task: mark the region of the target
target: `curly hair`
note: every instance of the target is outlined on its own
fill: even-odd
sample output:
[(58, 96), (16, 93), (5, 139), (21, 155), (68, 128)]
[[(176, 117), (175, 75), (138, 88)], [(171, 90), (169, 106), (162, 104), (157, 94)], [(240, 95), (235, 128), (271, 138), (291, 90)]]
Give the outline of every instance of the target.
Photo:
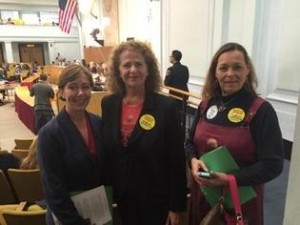
[(219, 58), (223, 53), (236, 50), (241, 52), (243, 54), (245, 62), (249, 70), (249, 73), (243, 87), (250, 95), (256, 96), (257, 81), (256, 73), (251, 60), (245, 48), (241, 45), (237, 43), (231, 42), (229, 42), (220, 47), (213, 57), (207, 74), (206, 77), (205, 83), (202, 92), (202, 98), (203, 100), (207, 100), (213, 97), (220, 96), (221, 94), (221, 89), (219, 85), (216, 85), (216, 69), (218, 62)]
[(161, 87), (162, 82), (159, 69), (157, 60), (153, 52), (149, 46), (145, 43), (139, 41), (129, 40), (131, 41), (124, 42), (119, 45), (113, 50), (109, 63), (109, 71), (107, 79), (107, 89), (111, 92), (120, 94), (124, 96), (126, 92), (126, 88), (124, 83), (120, 76), (119, 65), (120, 67), (120, 55), (125, 51), (129, 49), (140, 53), (144, 57), (148, 70), (148, 75), (145, 82), (145, 88), (146, 92), (159, 92)]

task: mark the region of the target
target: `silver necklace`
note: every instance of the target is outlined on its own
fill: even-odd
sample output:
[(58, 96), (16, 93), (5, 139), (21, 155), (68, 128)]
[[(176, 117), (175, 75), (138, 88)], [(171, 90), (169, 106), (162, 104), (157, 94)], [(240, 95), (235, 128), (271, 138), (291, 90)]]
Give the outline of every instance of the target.
[(228, 101), (226, 102), (224, 102), (221, 98), (218, 106), (218, 111), (220, 112), (224, 112), (227, 108), (227, 106), (235, 100), (236, 100), (238, 96), (236, 96), (232, 98)]

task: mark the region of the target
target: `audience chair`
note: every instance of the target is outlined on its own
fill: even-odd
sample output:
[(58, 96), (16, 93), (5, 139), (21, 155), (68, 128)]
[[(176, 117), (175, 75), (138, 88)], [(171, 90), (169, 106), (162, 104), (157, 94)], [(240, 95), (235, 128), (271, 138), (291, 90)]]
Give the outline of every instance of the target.
[(3, 206), (0, 206), (0, 221), (1, 225), (46, 225), (46, 210), (36, 206), (27, 208), (27, 211), (23, 211), (19, 209), (19, 205), (7, 205)]
[(39, 201), (44, 199), (43, 189), (41, 179), (40, 173), (39, 169), (26, 170), (18, 169), (8, 169), (8, 175), (17, 197), (19, 201), (23, 201), (32, 202)]
[(13, 193), (13, 191), (9, 182), (8, 181), (6, 176), (2, 170), (0, 170), (0, 205), (6, 204), (10, 204), (18, 202), (17, 201)]
[(20, 166), (20, 159), (16, 157), (16, 156), (5, 150), (0, 150), (0, 169), (5, 173), (3, 174), (7, 175), (7, 170), (10, 168), (19, 168)]
[(34, 139), (32, 138), (16, 138), (14, 139), (15, 145), (15, 149), (29, 149), (30, 146)]
[(12, 149), (11, 151), (11, 155), (12, 154), (15, 156), (21, 161), (28, 155), (29, 151), (30, 150), (24, 149)]

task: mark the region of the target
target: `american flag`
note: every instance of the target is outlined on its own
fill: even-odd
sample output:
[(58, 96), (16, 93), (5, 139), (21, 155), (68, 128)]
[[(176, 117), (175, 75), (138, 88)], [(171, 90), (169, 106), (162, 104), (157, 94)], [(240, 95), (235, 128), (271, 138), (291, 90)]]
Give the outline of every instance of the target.
[(63, 32), (70, 33), (70, 31), (72, 24), (73, 18), (76, 12), (77, 6), (77, 0), (59, 0), (59, 13), (58, 11), (59, 17), (59, 26)]

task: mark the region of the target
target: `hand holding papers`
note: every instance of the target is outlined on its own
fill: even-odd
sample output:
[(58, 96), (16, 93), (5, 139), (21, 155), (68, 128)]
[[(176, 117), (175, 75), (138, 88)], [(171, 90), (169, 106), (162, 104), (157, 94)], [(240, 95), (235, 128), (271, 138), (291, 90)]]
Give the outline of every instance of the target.
[[(107, 223), (112, 220), (108, 198), (106, 194), (105, 187), (103, 186), (99, 186), (99, 187), (86, 191), (82, 192), (71, 197), (72, 200), (77, 210), (81, 217), (87, 220), (89, 220), (91, 225), (103, 225)], [(55, 225), (60, 225), (61, 223), (59, 222), (55, 216), (54, 215), (54, 219)]]
[[(221, 146), (201, 156), (200, 160), (204, 161), (206, 165), (209, 169), (211, 171), (217, 172), (230, 173), (239, 169), (239, 167), (225, 146)], [(203, 186), (202, 191), (210, 205), (213, 206), (218, 202), (220, 197), (222, 193), (222, 187), (211, 187)], [(239, 186), (239, 197), (242, 204), (256, 197), (256, 194), (254, 190), (251, 186)], [(224, 206), (227, 208), (231, 208), (233, 207), (230, 194), (229, 192), (225, 192), (224, 201)]]

